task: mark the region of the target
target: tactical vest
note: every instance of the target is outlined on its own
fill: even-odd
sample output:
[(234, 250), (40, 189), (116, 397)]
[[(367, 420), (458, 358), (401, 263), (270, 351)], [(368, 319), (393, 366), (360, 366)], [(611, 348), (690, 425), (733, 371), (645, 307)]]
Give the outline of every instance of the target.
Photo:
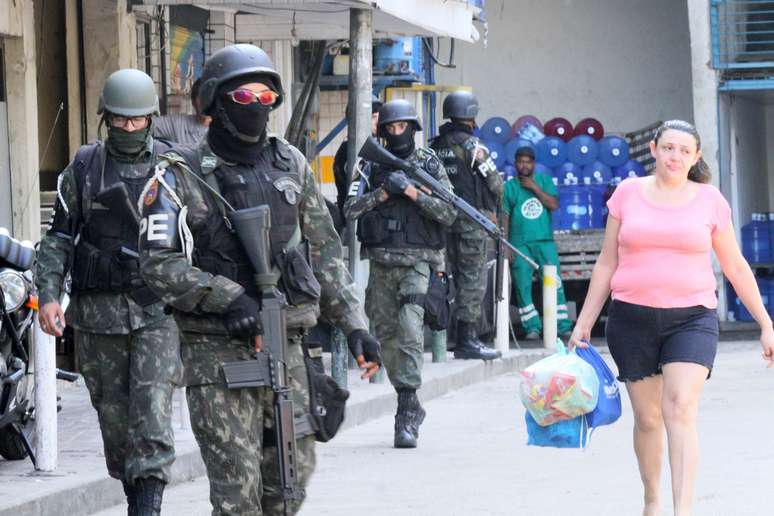
[[(131, 166), (144, 169), (146, 173), (136, 178), (122, 178), (118, 172), (118, 167), (101, 142), (81, 147), (77, 153), (74, 162), (75, 177), (82, 217), (77, 225), (80, 236), (76, 247), (72, 273), (73, 288), (75, 292), (95, 291), (125, 293), (132, 293), (138, 303), (148, 305), (159, 300), (145, 286), (139, 272), (138, 239), (138, 226), (128, 207), (135, 207), (143, 189), (152, 171), (152, 166), (158, 153), (166, 151), (169, 147), (161, 142), (154, 140), (153, 152), (149, 160)], [(100, 192), (119, 183), (125, 184), (128, 195), (109, 207), (101, 201)]]
[(493, 211), (497, 209), (498, 201), (496, 196), (489, 189), (483, 176), (474, 170), (466, 157), (471, 155), (477, 141), (476, 137), (460, 131), (456, 131), (437, 136), (431, 144), (431, 148), (435, 150), (442, 162), (453, 185), (455, 194), (469, 203), (476, 209)]
[[(423, 214), (418, 205), (403, 195), (397, 194), (391, 194), (388, 200), (379, 204), (373, 209), (363, 214), (360, 218), (357, 230), (357, 236), (365, 248), (409, 249), (430, 249), (439, 250), (445, 248), (446, 244), (445, 232), (442, 225)], [(389, 176), (395, 170), (371, 162), (369, 178), (370, 190), (375, 190), (384, 184)]]
[[(231, 165), (221, 162), (213, 155), (202, 155), (201, 149), (175, 148), (174, 152), (180, 154), (199, 177), (215, 188), (232, 207), (237, 210), (268, 204), (271, 214), (270, 239), (272, 262), (281, 274), (279, 287), (292, 307), (318, 302), (320, 294), (320, 286), (313, 274), (308, 246), (305, 242), (300, 243), (300, 227), (299, 206), (302, 199), (302, 188), (299, 171), (294, 169), (290, 148), (285, 142), (271, 137), (270, 142), (259, 156), (255, 165)], [(222, 207), (207, 187), (202, 187), (208, 207), (208, 220), (194, 230), (193, 266), (215, 275), (221, 275), (241, 285), (249, 295), (257, 299), (259, 295), (254, 282), (254, 271), (242, 244), (229, 227)], [(212, 185), (212, 178), (207, 178), (208, 173), (214, 176), (216, 183)], [(208, 163), (214, 166), (218, 163), (216, 168), (206, 167)]]

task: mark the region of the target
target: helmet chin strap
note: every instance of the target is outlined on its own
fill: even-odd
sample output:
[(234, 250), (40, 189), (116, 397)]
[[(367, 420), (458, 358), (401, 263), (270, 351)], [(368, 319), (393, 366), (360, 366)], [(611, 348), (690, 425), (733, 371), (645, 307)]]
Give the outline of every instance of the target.
[(263, 134), (256, 136), (251, 136), (240, 132), (234, 124), (232, 123), (227, 114), (219, 99), (216, 102), (216, 108), (218, 117), (222, 120), (223, 124), (229, 133), (233, 136), (246, 143), (257, 143), (261, 141)]

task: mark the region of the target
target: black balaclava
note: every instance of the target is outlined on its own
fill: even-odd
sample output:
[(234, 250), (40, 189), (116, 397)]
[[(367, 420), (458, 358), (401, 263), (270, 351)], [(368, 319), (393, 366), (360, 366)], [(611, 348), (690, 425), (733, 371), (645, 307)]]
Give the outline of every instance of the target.
[(416, 125), (413, 121), (409, 121), (406, 129), (401, 135), (391, 135), (384, 126), (381, 130), (386, 141), (386, 146), (388, 150), (398, 157), (404, 159), (411, 155), (415, 148), (414, 136), (416, 132)]
[(209, 114), (213, 117), (208, 132), (208, 142), (215, 153), (227, 161), (248, 164), (254, 163), (266, 143), (266, 127), (272, 106), (264, 106), (257, 102), (246, 105), (240, 105), (235, 103), (225, 94), (249, 83), (258, 82), (265, 84), (276, 92), (277, 90), (271, 77), (264, 75), (244, 75), (223, 83), (216, 92), (214, 105)]

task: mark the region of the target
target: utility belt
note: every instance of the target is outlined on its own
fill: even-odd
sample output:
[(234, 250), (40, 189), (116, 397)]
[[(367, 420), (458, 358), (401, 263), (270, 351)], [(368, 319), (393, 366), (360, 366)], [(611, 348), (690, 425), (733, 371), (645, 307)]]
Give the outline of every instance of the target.
[(72, 275), (73, 289), (78, 292), (96, 291), (127, 294), (142, 307), (156, 303), (160, 300), (145, 284), (140, 274), (139, 255), (134, 251), (123, 246), (119, 250), (103, 251), (88, 242), (81, 241), (76, 247)]

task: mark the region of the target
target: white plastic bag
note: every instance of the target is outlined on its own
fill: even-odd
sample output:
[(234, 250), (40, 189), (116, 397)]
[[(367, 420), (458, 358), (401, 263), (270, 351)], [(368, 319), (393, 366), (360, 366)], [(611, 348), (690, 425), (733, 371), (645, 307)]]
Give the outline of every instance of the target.
[(574, 353), (567, 353), (563, 344), (559, 340), (557, 353), (535, 363), (521, 372), (520, 399), (525, 407), (539, 425), (546, 426), (559, 421), (567, 420), (589, 413), (597, 406), (599, 386), (599, 380), (593, 367)]

